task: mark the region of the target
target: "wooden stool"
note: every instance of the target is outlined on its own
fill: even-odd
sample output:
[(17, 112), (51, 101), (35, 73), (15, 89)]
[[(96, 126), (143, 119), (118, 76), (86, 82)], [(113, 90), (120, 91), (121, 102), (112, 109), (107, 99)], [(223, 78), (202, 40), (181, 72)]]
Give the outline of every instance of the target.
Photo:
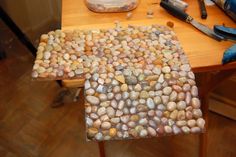
[[(62, 86), (66, 88), (79, 88), (76, 92), (74, 98), (75, 100), (76, 98), (79, 94), (79, 93), (83, 87), (84, 85), (84, 79), (77, 79), (75, 80), (62, 80)], [(104, 142), (98, 142), (99, 151), (100, 157), (105, 157), (105, 155)]]
[[(201, 134), (200, 135), (200, 142), (199, 153), (199, 157), (206, 157), (207, 155), (207, 144), (208, 124), (208, 115), (209, 117), (208, 110), (208, 97), (210, 92), (214, 89), (221, 83), (226, 79), (233, 75), (235, 72), (236, 74), (236, 69), (228, 69), (230, 70), (218, 71), (217, 71), (213, 73), (208, 72), (204, 73), (198, 73), (198, 77), (196, 80), (198, 83), (199, 91), (199, 95), (201, 99), (201, 106), (204, 118), (206, 122), (205, 127), (205, 133)], [(63, 80), (62, 82), (63, 86), (70, 88), (82, 88), (84, 85), (84, 79), (80, 79), (76, 80)], [(105, 157), (104, 143), (102, 142), (98, 142), (100, 157)]]

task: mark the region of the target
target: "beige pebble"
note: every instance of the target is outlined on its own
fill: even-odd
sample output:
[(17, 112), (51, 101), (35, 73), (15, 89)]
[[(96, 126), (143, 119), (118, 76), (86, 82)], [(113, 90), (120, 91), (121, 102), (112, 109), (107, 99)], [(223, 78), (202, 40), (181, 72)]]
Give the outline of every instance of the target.
[(106, 112), (106, 108), (104, 107), (100, 107), (97, 112), (98, 115), (100, 116), (105, 114)]
[(117, 132), (116, 128), (110, 128), (109, 133), (109, 134), (111, 137), (115, 137), (117, 133)]
[(88, 114), (92, 112), (92, 106), (91, 108), (90, 104), (85, 104), (85, 112)]
[(116, 124), (120, 122), (120, 118), (116, 117), (115, 118), (111, 118), (110, 122), (111, 120), (111, 124), (112, 123)]
[(171, 112), (170, 117), (171, 119), (175, 120), (177, 118), (178, 112), (179, 111), (175, 110)]
[(149, 127), (147, 128), (148, 134), (150, 134), (152, 136), (156, 136), (157, 134), (155, 130), (156, 129), (151, 128), (153, 127)]
[(155, 115), (155, 111), (153, 110), (149, 110), (148, 112), (148, 116), (153, 117)]
[(168, 95), (170, 95), (172, 91), (172, 88), (170, 87), (165, 87), (163, 90), (163, 94)]
[(187, 125), (187, 122), (184, 120), (180, 120), (176, 122), (176, 125), (180, 127)]
[(128, 115), (123, 115), (125, 116), (121, 116), (120, 118), (123, 123), (127, 123), (130, 119), (130, 116)]
[(129, 132), (129, 134), (136, 138), (138, 136), (138, 132), (134, 129), (130, 129)]
[(193, 109), (193, 113), (192, 111), (193, 115), (193, 117), (198, 118), (202, 117), (202, 111), (199, 109)]
[(158, 79), (159, 84), (160, 83), (163, 83), (164, 81), (164, 76), (165, 75), (161, 74)]
[(159, 75), (149, 75), (151, 76), (147, 76), (145, 79), (145, 80), (150, 81), (154, 81), (158, 79), (159, 77)]
[(88, 131), (88, 137), (93, 137), (98, 133), (98, 129), (94, 128), (89, 128)]
[(177, 109), (180, 110), (184, 110), (186, 107), (186, 102), (184, 101), (179, 101), (177, 104)]
[(195, 126), (196, 124), (196, 120), (192, 119), (187, 121), (187, 125), (191, 128)]
[(101, 120), (100, 119), (96, 119), (98, 120), (94, 121), (93, 126), (98, 129), (100, 128), (101, 124)]
[(191, 103), (192, 107), (196, 109), (200, 108), (200, 100), (197, 98), (192, 98)]
[(141, 138), (142, 137), (146, 137), (148, 134), (147, 130), (146, 129), (142, 129), (139, 134)]
[(196, 86), (192, 86), (191, 91), (192, 96), (196, 97), (197, 95), (198, 97), (198, 88)]
[(135, 130), (139, 133), (142, 129), (143, 131), (144, 127), (140, 125), (137, 125), (135, 128)]
[(115, 76), (115, 79), (120, 82), (124, 84), (125, 83), (125, 79), (123, 75), (119, 75)]
[(141, 91), (140, 96), (140, 98), (145, 99), (147, 99), (149, 97), (149, 93), (146, 91)]
[(157, 97), (153, 97), (155, 98), (153, 99), (155, 104), (157, 105), (161, 103), (161, 99), (160, 96), (155, 96)]
[(169, 66), (166, 66), (162, 68), (162, 72), (165, 73), (170, 73), (171, 70)]
[(119, 110), (117, 110), (115, 115), (118, 116), (118, 117), (123, 115), (123, 112)]
[(190, 133), (190, 128), (186, 126), (183, 126), (181, 129), (183, 132), (187, 134)]
[(121, 90), (122, 92), (126, 92), (128, 89), (128, 85), (126, 84), (122, 84), (121, 86)]
[(172, 133), (172, 128), (169, 126), (164, 126), (164, 129), (166, 133)]
[(93, 120), (88, 117), (86, 117), (86, 125), (90, 127), (93, 125)]
[[(169, 96), (162, 95), (161, 97), (162, 101), (162, 102), (165, 106), (169, 101)], [(171, 101), (170, 108), (171, 106), (173, 111), (175, 107), (174, 108), (175, 104), (174, 106), (175, 101), (174, 103), (172, 102)]]
[(114, 111), (113, 107), (107, 107), (106, 110), (107, 115), (111, 118), (115, 116), (115, 109)]
[(142, 88), (140, 84), (136, 84), (138, 85), (135, 85), (134, 89), (136, 92), (140, 92), (142, 89)]
[(107, 122), (103, 122), (101, 125), (101, 128), (104, 129), (109, 129), (111, 127), (111, 123)]
[(180, 120), (184, 120), (186, 116), (185, 117), (185, 112), (186, 111), (182, 110), (178, 112), (177, 119)]
[(99, 99), (102, 101), (106, 101), (107, 99), (107, 95), (105, 94), (99, 94)]
[(174, 111), (176, 108), (176, 103), (174, 102), (169, 102), (167, 105), (167, 110), (170, 111)]
[[(131, 91), (129, 95), (130, 95), (130, 99), (132, 100), (136, 100), (138, 98), (139, 94), (138, 92), (132, 91)], [(140, 96), (140, 98), (141, 98), (141, 97)]]
[(139, 116), (137, 115), (132, 115), (130, 118), (130, 120), (135, 122), (139, 120)]
[(186, 111), (186, 118), (188, 119), (192, 119), (193, 117), (193, 113), (190, 111)]
[(99, 100), (97, 97), (93, 96), (86, 96), (86, 100), (90, 103), (94, 105), (98, 105), (100, 101)]
[(119, 86), (115, 86), (114, 88), (113, 86), (113, 93), (117, 93), (121, 91), (119, 90), (121, 90)]
[(63, 57), (64, 57), (65, 60), (69, 60), (70, 57), (68, 53), (65, 53)]
[(103, 134), (102, 133), (98, 133), (95, 135), (95, 139), (99, 141), (101, 141), (103, 138)]
[(128, 125), (130, 128), (134, 128), (136, 125), (136, 123), (132, 121), (130, 121), (129, 120)]
[(139, 120), (139, 124), (142, 125), (147, 125), (148, 121), (146, 118), (143, 118)]
[(173, 85), (172, 87), (175, 91), (179, 93), (180, 91), (181, 93), (182, 89), (181, 87), (177, 85)]
[(172, 91), (170, 95), (170, 101), (176, 101), (178, 94), (176, 91)]
[(92, 112), (97, 112), (98, 107), (96, 106), (92, 106), (91, 109)]
[(106, 115), (102, 115), (100, 118), (101, 121), (109, 121), (109, 119), (108, 115), (104, 114)]
[(198, 118), (197, 121), (197, 125), (200, 127), (198, 128), (204, 129), (205, 124), (205, 120), (202, 118)]
[(105, 102), (101, 102), (100, 105), (100, 106), (104, 107), (108, 107), (110, 105), (110, 101), (103, 101)]
[(198, 127), (192, 127), (191, 129), (191, 133), (197, 133), (201, 132), (201, 129)]

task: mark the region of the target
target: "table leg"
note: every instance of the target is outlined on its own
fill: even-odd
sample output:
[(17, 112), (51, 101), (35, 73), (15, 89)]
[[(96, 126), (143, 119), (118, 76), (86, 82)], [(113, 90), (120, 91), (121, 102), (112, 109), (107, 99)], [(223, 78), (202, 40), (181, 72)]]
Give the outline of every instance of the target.
[(205, 131), (204, 133), (200, 135), (200, 142), (199, 157), (206, 157), (207, 155), (207, 142), (208, 130), (208, 126), (209, 106), (208, 102), (209, 98), (209, 93), (214, 89), (221, 83), (226, 79), (233, 75), (234, 74), (236, 70), (235, 69), (231, 69), (231, 70), (222, 71), (214, 73), (205, 73), (199, 74), (200, 77), (198, 78), (199, 88), (199, 94), (201, 101), (201, 106), (203, 114), (203, 118), (205, 119)]
[(203, 73), (205, 74), (200, 74), (200, 77), (198, 78), (199, 88), (199, 94), (201, 101), (201, 107), (203, 114), (203, 118), (204, 118), (206, 123), (205, 124), (205, 128), (204, 133), (200, 134), (199, 157), (206, 157), (207, 155), (207, 144), (208, 126), (208, 120), (209, 112), (208, 110), (209, 106), (208, 102), (209, 92), (210, 84), (209, 84), (211, 77), (212, 76), (208, 73)]
[(99, 149), (100, 157), (105, 157), (105, 153), (104, 142), (102, 141), (100, 142), (98, 142)]
[(209, 110), (208, 97), (209, 99), (208, 95), (210, 94), (206, 93), (205, 94), (205, 95), (201, 97), (202, 107), (203, 117), (205, 120), (205, 128), (204, 133), (201, 133), (200, 136), (200, 148), (199, 157), (207, 157), (207, 148), (208, 144), (207, 140), (208, 132), (208, 122), (209, 112), (208, 108)]

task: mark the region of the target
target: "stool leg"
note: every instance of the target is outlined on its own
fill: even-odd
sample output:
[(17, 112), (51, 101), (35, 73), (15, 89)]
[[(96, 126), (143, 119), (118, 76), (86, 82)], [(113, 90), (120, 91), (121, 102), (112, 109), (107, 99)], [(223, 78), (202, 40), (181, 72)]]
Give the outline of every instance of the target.
[(102, 142), (98, 142), (99, 149), (100, 157), (105, 157), (105, 151), (104, 146), (104, 142), (100, 141)]
[(81, 90), (81, 88), (77, 88), (77, 89), (74, 96), (73, 101), (76, 102), (78, 101), (80, 92)]
[(205, 124), (205, 132), (201, 134), (200, 135), (200, 148), (199, 157), (207, 157), (207, 148), (208, 144), (207, 140), (208, 136), (207, 138), (208, 134), (208, 118), (209, 114), (208, 105), (208, 97), (206, 96), (201, 99), (202, 103), (202, 106), (203, 116), (206, 123)]
[(231, 70), (222, 71), (215, 73), (207, 73), (199, 74), (202, 76), (198, 78), (198, 80), (200, 84), (200, 94), (202, 105), (201, 105), (203, 113), (203, 116), (205, 120), (205, 133), (200, 135), (200, 149), (199, 156), (202, 157), (206, 157), (207, 155), (207, 144), (208, 126), (209, 118), (208, 120), (209, 115), (209, 111), (208, 110), (209, 106), (208, 101), (209, 97), (209, 93), (214, 89), (221, 83), (226, 79), (233, 75), (236, 72), (235, 69), (231, 69)]
[(208, 126), (209, 106), (208, 102), (210, 89), (210, 85), (211, 79), (210, 74), (206, 73), (208, 74), (204, 74), (199, 78), (198, 82), (200, 86), (199, 90), (199, 94), (201, 101), (201, 108), (203, 113), (203, 117), (205, 121), (205, 128), (204, 133), (200, 134), (199, 147), (199, 157), (206, 157), (207, 155), (207, 140), (208, 130)]

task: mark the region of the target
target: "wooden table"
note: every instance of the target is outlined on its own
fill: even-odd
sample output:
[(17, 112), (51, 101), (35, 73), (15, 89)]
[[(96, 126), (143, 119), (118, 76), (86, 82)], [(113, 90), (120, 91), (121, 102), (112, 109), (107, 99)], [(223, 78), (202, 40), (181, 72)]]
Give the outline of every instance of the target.
[[(202, 104), (202, 108), (204, 116), (207, 122), (208, 118), (208, 102), (207, 104), (208, 93), (219, 83), (233, 74), (234, 70), (236, 67), (236, 63), (227, 64), (223, 66), (221, 63), (223, 52), (234, 43), (223, 41), (225, 42), (219, 42), (212, 39), (197, 30), (190, 25), (179, 20), (170, 15), (163, 9), (159, 5), (160, 0), (155, 4), (158, 1), (152, 0), (141, 0), (138, 8), (132, 11), (133, 17), (129, 20), (126, 19), (126, 13), (95, 13), (88, 10), (85, 5), (83, 0), (62, 0), (62, 29), (80, 29), (103, 28), (114, 27), (114, 22), (118, 20), (122, 23), (123, 26), (127, 26), (128, 24), (143, 25), (157, 24), (164, 25), (169, 21), (175, 22), (174, 29), (185, 52), (189, 59), (191, 65), (194, 72), (201, 73), (202, 76), (198, 82)], [(217, 7), (215, 6), (207, 6), (208, 16), (207, 20), (202, 20), (200, 17), (199, 7), (196, 0), (185, 0), (189, 5), (187, 12), (198, 21), (212, 28), (214, 24), (222, 25), (223, 23), (227, 26), (236, 27), (236, 24)], [(199, 156), (204, 157), (206, 156), (207, 146), (207, 123), (206, 123), (206, 132), (200, 136), (201, 142), (200, 152)], [(84, 79), (78, 80), (63, 80), (63, 84), (67, 87), (83, 87)], [(154, 10), (154, 19), (146, 19), (146, 13), (148, 9)], [(104, 155), (103, 151), (100, 155)]]

